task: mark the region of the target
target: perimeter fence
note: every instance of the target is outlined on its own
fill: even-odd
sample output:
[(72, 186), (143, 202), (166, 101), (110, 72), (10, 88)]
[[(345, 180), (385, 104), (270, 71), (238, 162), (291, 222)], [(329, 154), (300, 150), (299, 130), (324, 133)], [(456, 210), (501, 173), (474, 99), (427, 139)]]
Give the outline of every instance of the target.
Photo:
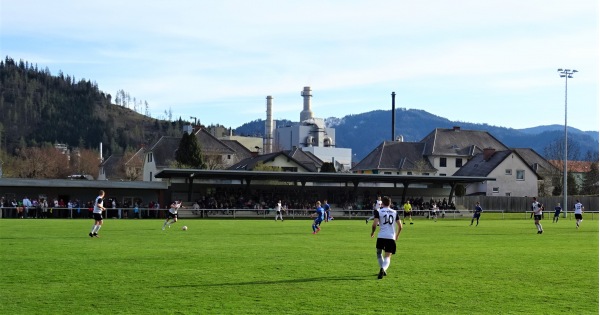
[[(194, 219), (226, 218), (235, 219), (275, 219), (277, 212), (273, 209), (201, 209), (183, 208), (178, 211), (179, 218)], [(51, 208), (44, 211), (37, 209), (22, 209), (10, 207), (3, 207), (0, 212), (2, 218), (7, 219), (11, 218), (34, 219), (92, 219), (93, 215), (89, 209), (77, 208)], [(168, 210), (151, 208), (129, 208), (127, 209), (108, 209), (103, 215), (105, 219), (165, 219)], [(410, 213), (414, 219), (442, 220), (447, 219), (471, 219), (473, 214), (473, 210), (439, 210), (435, 212), (431, 210), (415, 210)], [(331, 215), (334, 219), (357, 220), (364, 220), (373, 215), (373, 210), (359, 210), (332, 208)], [(531, 219), (531, 211), (518, 211), (520, 212), (493, 209), (495, 210), (484, 210), (482, 216), (488, 219)], [(314, 209), (286, 209), (283, 214), (284, 219), (310, 219)], [(598, 220), (598, 211), (584, 211), (584, 219)], [(553, 219), (554, 211), (546, 211), (542, 219)], [(567, 212), (567, 219), (574, 219), (573, 212)], [(402, 210), (398, 210), (402, 219), (404, 215)]]

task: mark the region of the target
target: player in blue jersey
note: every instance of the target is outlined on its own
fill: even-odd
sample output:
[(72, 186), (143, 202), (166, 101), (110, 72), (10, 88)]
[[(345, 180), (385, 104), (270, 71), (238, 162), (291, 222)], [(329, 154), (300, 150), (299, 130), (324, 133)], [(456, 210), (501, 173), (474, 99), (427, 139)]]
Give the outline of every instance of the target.
[(325, 222), (330, 222), (328, 221), (333, 220), (333, 217), (331, 217), (330, 210), (331, 209), (329, 204), (328, 203), (327, 199), (325, 199), (323, 204), (323, 208), (325, 212)]
[[(397, 211), (390, 208), (391, 199), (385, 195), (382, 199), (382, 207), (375, 212), (375, 217), (372, 226), (372, 230), (371, 237), (373, 238), (378, 225), (380, 227), (376, 244), (378, 263), (379, 261), (380, 269), (378, 275), (378, 279), (382, 279), (387, 274), (387, 270), (391, 262), (391, 255), (395, 254), (396, 250), (396, 242), (402, 229), (402, 223), (398, 215)], [(386, 253), (382, 255), (384, 251)]]
[(475, 206), (474, 212), (473, 213), (473, 217), (470, 225), (473, 225), (474, 220), (476, 219), (476, 226), (478, 226), (479, 221), (482, 210), (483, 211), (481, 207), (479, 202), (477, 202)]
[(321, 203), (322, 202), (318, 201), (316, 203), (316, 207), (315, 212), (310, 216), (315, 218), (312, 227), (313, 231), (313, 235), (317, 233), (321, 230), (320, 225), (323, 220), (324, 220), (325, 216), (325, 210), (321, 207)]
[(562, 208), (560, 204), (561, 203), (557, 203), (557, 204), (554, 209), (555, 211), (555, 213), (553, 219), (553, 223), (558, 221), (561, 211), (562, 213)]

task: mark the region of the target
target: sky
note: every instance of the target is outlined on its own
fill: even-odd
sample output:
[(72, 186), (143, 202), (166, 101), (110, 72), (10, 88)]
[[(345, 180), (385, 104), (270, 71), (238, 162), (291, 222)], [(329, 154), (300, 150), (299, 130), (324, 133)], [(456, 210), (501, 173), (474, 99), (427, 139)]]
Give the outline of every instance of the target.
[[(373, 1), (341, 0), (269, 1), (265, 0), (171, 1), (106, 0), (66, 1), (0, 0), (0, 56), (37, 64), (39, 68), (96, 82), (100, 90), (115, 96), (118, 90), (124, 90), (133, 98), (147, 102), (152, 117), (164, 119), (169, 111), (174, 119), (196, 117), (203, 125), (218, 124), (235, 128), (247, 122), (266, 118), (266, 96), (273, 96), (273, 118), (297, 121), (303, 108), (302, 90), (306, 85), (312, 88), (312, 112), (318, 118), (337, 117), (391, 108), (391, 93), (396, 92), (396, 108), (418, 109), (455, 121), (480, 123), (516, 129), (565, 123), (565, 90), (567, 94), (567, 125), (583, 130), (599, 131), (599, 9), (597, 0), (429, 0), (425, 1), (387, 0)], [(559, 78), (558, 67), (579, 70), (571, 79)]]

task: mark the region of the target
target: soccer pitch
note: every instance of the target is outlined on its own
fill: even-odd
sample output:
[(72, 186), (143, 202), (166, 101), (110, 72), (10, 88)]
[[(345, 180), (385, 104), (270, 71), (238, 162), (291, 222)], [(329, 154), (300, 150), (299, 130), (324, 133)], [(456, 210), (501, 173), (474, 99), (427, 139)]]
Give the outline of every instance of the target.
[[(87, 236), (94, 220), (0, 219), (0, 297), (0, 314), (567, 314), (598, 314), (599, 267), (598, 220), (584, 220), (580, 229), (576, 231), (574, 220), (561, 219), (557, 224), (548, 219), (542, 220), (545, 232), (538, 236), (533, 221), (523, 218), (506, 220), (486, 218), (485, 212), (478, 227), (470, 226), (470, 219), (415, 220), (415, 225), (405, 225), (386, 277), (377, 281), (378, 266), (375, 251), (375, 239), (370, 239), (371, 221), (367, 226), (363, 220), (336, 220), (322, 224), (321, 232), (312, 236), (310, 220), (235, 220), (231, 219), (181, 220), (165, 231), (161, 231), (163, 221), (106, 219), (97, 239)], [(187, 231), (180, 230), (183, 225), (190, 227)]]

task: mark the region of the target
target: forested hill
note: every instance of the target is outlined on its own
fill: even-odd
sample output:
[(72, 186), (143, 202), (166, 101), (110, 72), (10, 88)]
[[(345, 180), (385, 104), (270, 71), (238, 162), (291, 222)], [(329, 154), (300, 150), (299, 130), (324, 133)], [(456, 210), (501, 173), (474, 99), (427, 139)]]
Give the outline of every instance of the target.
[(77, 80), (73, 77), (61, 73), (53, 77), (48, 68), (38, 69), (37, 65), (22, 61), (16, 62), (7, 56), (0, 64), (0, 148), (10, 154), (18, 147), (40, 145), (46, 143), (64, 143), (72, 147), (95, 148), (102, 142), (107, 154), (122, 152), (129, 148), (135, 149), (144, 144), (149, 144), (166, 134), (176, 134), (180, 132), (182, 122), (169, 122), (156, 120), (138, 113), (126, 107), (112, 104), (111, 95), (100, 91), (96, 83), (85, 79)]

